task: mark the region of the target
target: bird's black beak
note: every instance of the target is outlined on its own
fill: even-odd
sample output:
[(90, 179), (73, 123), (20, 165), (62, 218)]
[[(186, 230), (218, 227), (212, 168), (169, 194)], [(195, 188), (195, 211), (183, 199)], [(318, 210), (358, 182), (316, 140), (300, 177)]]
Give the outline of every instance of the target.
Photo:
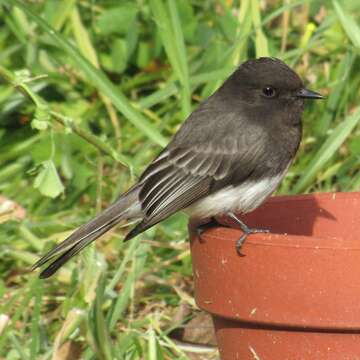
[(318, 93), (305, 88), (300, 88), (295, 94), (296, 97), (306, 99), (325, 99), (323, 98), (325, 97)]

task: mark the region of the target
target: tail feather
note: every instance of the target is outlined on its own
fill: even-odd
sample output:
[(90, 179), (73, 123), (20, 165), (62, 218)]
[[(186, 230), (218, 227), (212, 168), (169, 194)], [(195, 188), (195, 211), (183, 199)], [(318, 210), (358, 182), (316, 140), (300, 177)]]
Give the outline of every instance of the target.
[(63, 265), (70, 259), (93, 241), (109, 230), (121, 221), (124, 220), (133, 220), (141, 217), (141, 208), (138, 199), (139, 187), (134, 187), (122, 196), (113, 204), (88, 223), (82, 226), (61, 243), (55, 247), (32, 266), (32, 271), (33, 270), (45, 264), (55, 257), (59, 256), (56, 260), (49, 265), (46, 269), (41, 272), (40, 277), (42, 278), (46, 278), (52, 275)]
[(74, 244), (69, 248), (64, 248), (64, 251), (61, 256), (54, 261), (40, 273), (39, 277), (43, 279), (51, 276), (62, 266), (69, 260), (83, 249), (93, 241), (112, 228), (115, 224), (110, 222), (107, 226), (103, 226), (98, 232), (94, 232), (90, 235), (80, 240)]

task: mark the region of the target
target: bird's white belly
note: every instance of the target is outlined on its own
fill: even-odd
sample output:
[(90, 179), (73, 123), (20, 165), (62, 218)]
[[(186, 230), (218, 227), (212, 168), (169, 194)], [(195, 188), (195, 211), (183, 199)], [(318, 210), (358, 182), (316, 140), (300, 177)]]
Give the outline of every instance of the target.
[(229, 186), (214, 193), (204, 198), (199, 200), (186, 209), (184, 211), (192, 217), (201, 219), (218, 215), (223, 214), (230, 211), (235, 212), (247, 213), (255, 209), (269, 196), (273, 193), (284, 176), (285, 172), (273, 177), (261, 179), (262, 180), (247, 181), (237, 186)]

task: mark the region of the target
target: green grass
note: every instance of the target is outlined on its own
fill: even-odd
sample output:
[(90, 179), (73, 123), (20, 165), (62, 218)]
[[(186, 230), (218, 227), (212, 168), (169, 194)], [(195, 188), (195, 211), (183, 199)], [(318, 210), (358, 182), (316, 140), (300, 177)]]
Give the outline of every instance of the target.
[[(304, 116), (304, 138), (297, 158), (278, 192), (286, 194), (319, 191), (357, 191), (360, 186), (360, 74), (360, 6), (358, 1), (254, 1), (206, 0), (173, 1), (169, 0), (117, 1), (53, 0), (39, 1), (1, 0), (0, 5), (0, 218), (0, 357), (7, 359), (60, 359), (67, 347), (84, 359), (188, 359), (188, 354), (169, 336), (173, 328), (182, 326), (186, 318), (174, 325), (173, 320), (180, 305), (186, 304), (195, 312), (192, 289), (191, 262), (187, 240), (186, 219), (181, 213), (126, 244), (122, 240), (125, 229), (117, 228), (71, 262), (54, 277), (42, 282), (27, 270), (39, 256), (107, 205), (132, 184), (139, 173), (176, 131), (183, 120), (201, 101), (212, 93), (240, 62), (252, 57), (267, 55), (279, 57), (295, 68), (310, 88), (328, 96), (325, 101), (308, 104)], [(17, 203), (16, 212), (6, 207), (5, 198)]]

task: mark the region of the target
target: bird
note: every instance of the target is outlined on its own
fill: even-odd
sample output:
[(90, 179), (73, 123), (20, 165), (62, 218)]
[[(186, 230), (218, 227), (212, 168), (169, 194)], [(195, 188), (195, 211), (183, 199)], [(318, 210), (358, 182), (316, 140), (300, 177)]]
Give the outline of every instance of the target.
[(248, 60), (240, 65), (212, 95), (207, 98), (188, 116), (170, 142), (147, 167), (134, 185), (105, 210), (87, 223), (81, 226), (62, 242), (55, 247), (33, 265), (32, 270), (47, 264), (46, 268), (40, 272), (39, 278), (48, 278), (70, 259), (95, 240), (121, 222), (136, 224), (125, 237), (124, 241), (129, 240), (180, 210), (190, 215), (190, 221), (200, 233), (215, 222), (215, 216), (228, 215), (239, 224), (243, 232), (236, 245), (239, 254), (242, 245), (248, 235), (258, 232), (267, 232), (267, 229), (250, 228), (241, 220), (240, 215), (253, 211), (265, 201), (278, 187), (288, 170), (298, 150), (302, 135), (302, 115), (306, 99), (324, 99), (322, 95), (305, 87), (303, 82), (296, 72), (279, 59), (271, 57), (263, 57)]

